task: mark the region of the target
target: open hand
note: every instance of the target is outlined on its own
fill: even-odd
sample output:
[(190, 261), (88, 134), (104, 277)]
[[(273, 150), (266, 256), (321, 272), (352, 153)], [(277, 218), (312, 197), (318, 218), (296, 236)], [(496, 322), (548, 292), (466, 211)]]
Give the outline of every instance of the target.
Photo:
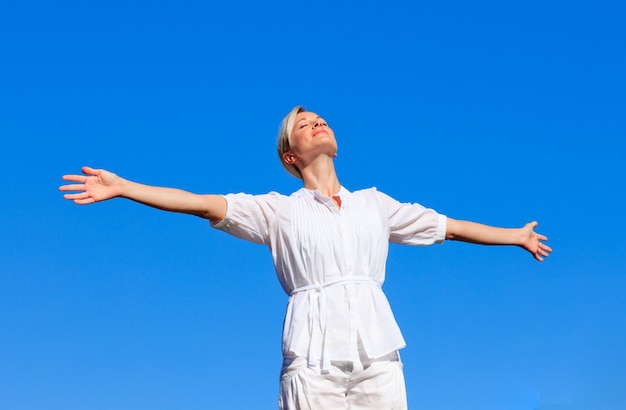
[(520, 246), (530, 252), (537, 261), (543, 261), (544, 257), (548, 257), (552, 250), (549, 246), (541, 241), (547, 241), (547, 237), (541, 234), (534, 232), (534, 228), (539, 224), (535, 221), (527, 224), (522, 228), (523, 232), (523, 238)]
[(75, 184), (60, 185), (59, 190), (63, 192), (75, 192), (63, 194), (65, 199), (74, 201), (74, 203), (82, 205), (110, 199), (121, 195), (121, 183), (122, 179), (115, 174), (105, 170), (98, 170), (83, 166), (82, 171), (84, 175), (64, 175), (62, 180), (75, 182)]

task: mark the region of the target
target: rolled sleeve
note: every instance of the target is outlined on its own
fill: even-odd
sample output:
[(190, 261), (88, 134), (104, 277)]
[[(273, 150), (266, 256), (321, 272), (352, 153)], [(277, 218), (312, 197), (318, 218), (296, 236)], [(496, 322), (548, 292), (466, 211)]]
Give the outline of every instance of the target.
[(439, 213), (432, 209), (428, 208), (416, 203), (402, 203), (394, 199), (383, 193), (379, 193), (379, 202), (383, 208), (382, 211), (389, 224), (389, 238), (390, 242), (400, 244), (422, 246), (445, 242), (445, 237), (447, 220), (446, 216)]
[(440, 244), (444, 242), (446, 237), (447, 225), (447, 216), (446, 216), (442, 214), (438, 214), (438, 219), (437, 230), (435, 239), (434, 243)]
[(269, 237), (270, 227), (274, 219), (276, 204), (279, 199), (280, 195), (276, 193), (272, 193), (261, 195), (253, 195), (241, 193), (223, 195), (227, 202), (227, 211), (225, 216), (220, 222), (211, 225), (216, 229), (221, 230), (234, 236), (254, 243), (263, 244), (269, 244)]

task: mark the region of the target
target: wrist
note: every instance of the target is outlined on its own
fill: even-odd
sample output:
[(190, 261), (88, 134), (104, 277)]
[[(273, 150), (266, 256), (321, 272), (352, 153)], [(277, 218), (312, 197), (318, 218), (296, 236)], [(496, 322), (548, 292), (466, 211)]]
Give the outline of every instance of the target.
[(521, 247), (523, 248), (527, 248), (527, 246), (529, 239), (532, 235), (532, 229), (531, 229), (526, 226), (525, 226), (521, 228), (518, 228), (519, 233), (517, 236), (518, 240), (516, 244), (516, 245)]
[(132, 182), (123, 178), (118, 176), (117, 186), (118, 190), (118, 194), (117, 196), (124, 198), (130, 198), (132, 195)]

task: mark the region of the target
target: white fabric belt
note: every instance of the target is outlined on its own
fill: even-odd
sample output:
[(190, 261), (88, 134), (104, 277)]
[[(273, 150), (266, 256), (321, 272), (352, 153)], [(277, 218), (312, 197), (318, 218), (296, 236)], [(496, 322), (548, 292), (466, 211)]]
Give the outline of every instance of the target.
[(296, 288), (291, 292), (290, 297), (298, 293), (308, 292), (309, 296), (309, 315), (308, 320), (310, 333), (308, 351), (308, 366), (314, 366), (319, 362), (312, 343), (312, 337), (314, 329), (314, 308), (313, 297), (314, 293), (318, 293), (318, 302), (319, 316), (322, 329), (322, 346), (321, 369), (322, 373), (329, 373), (331, 362), (326, 341), (327, 315), (327, 308), (326, 289), (330, 287), (349, 284), (361, 284), (374, 285), (380, 288), (381, 284), (376, 280), (370, 277), (356, 277), (344, 278), (317, 285), (317, 284), (308, 285)]

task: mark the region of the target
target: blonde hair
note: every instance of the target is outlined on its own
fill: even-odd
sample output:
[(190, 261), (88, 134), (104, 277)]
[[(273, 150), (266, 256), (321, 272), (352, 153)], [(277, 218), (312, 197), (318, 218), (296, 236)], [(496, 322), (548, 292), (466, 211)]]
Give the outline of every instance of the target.
[(302, 112), (306, 112), (306, 110), (303, 106), (297, 105), (284, 118), (281, 124), (279, 131), (277, 143), (277, 152), (282, 165), (290, 174), (300, 179), (303, 179), (301, 171), (293, 164), (287, 163), (283, 157), (283, 154), (289, 151), (291, 147), (291, 136), (293, 129), (296, 116)]

